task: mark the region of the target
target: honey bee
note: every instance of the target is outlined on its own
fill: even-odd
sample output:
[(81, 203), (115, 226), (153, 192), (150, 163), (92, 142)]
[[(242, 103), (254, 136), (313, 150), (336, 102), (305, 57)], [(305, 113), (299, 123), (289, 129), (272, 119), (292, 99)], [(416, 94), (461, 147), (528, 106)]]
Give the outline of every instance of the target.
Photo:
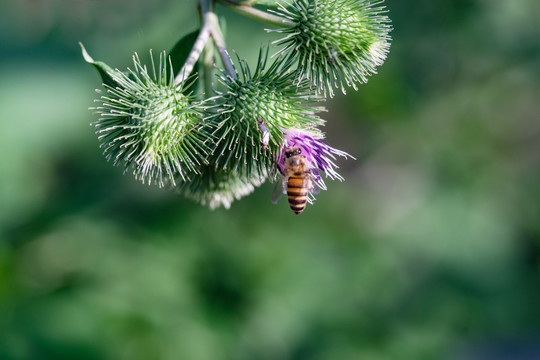
[(296, 214), (300, 214), (305, 208), (307, 202), (311, 202), (309, 198), (309, 193), (315, 193), (319, 190), (313, 177), (313, 172), (309, 166), (305, 156), (301, 154), (301, 147), (287, 147), (285, 150), (285, 159), (283, 175), (283, 179), (277, 183), (272, 194), (272, 202), (276, 203), (283, 193), (287, 193), (288, 201), (291, 208)]

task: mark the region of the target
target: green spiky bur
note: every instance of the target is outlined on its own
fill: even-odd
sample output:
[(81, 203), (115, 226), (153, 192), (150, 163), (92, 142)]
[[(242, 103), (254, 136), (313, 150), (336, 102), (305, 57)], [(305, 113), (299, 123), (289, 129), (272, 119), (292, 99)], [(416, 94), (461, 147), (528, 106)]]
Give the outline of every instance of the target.
[(339, 88), (345, 93), (345, 87), (357, 88), (357, 84), (366, 83), (368, 76), (376, 72), (376, 68), (384, 63), (390, 44), (389, 32), (392, 30), (381, 1), (363, 0), (296, 0), (291, 3), (284, 2), (289, 6), (278, 5), (279, 9), (275, 13), (294, 22), (294, 27), (272, 30), (286, 35), (275, 43), (284, 47), (278, 52), (285, 54), (290, 66), (296, 66), (295, 78), (297, 82), (307, 78), (321, 94), (333, 96), (335, 88)]
[(175, 184), (175, 179), (185, 179), (188, 174), (198, 172), (201, 165), (205, 163), (210, 149), (208, 145), (212, 138), (211, 133), (204, 130), (199, 104), (182, 92), (182, 86), (175, 85), (170, 63), (165, 60), (165, 55), (161, 54), (158, 66), (152, 61), (151, 73), (141, 62), (136, 53), (134, 59), (134, 69), (124, 73), (116, 70), (107, 72), (114, 84), (105, 84), (101, 98), (97, 101), (102, 104), (95, 109), (101, 116), (94, 124), (106, 158), (118, 166), (123, 166), (127, 170), (132, 168), (136, 178), (144, 183), (156, 183), (160, 186)]
[(222, 206), (228, 209), (233, 201), (241, 198), (251, 193), (266, 180), (266, 174), (260, 176), (258, 175), (244, 176), (240, 175), (234, 171), (229, 170), (227, 171), (218, 169), (210, 165), (202, 168), (200, 173), (191, 175), (186, 181), (179, 182), (176, 188), (181, 194), (213, 209)]
[[(135, 55), (133, 71), (121, 72), (91, 58), (83, 48), (83, 57), (101, 73), (105, 89), (98, 108), (101, 117), (94, 123), (106, 157), (126, 169), (132, 169), (136, 178), (146, 183), (171, 184), (185, 195), (211, 207), (223, 206), (229, 207), (232, 201), (248, 194), (268, 178), (277, 176), (276, 160), (287, 142), (285, 134), (300, 133), (300, 142), (312, 137), (319, 140), (325, 137), (317, 128), (325, 123), (316, 115), (325, 108), (314, 106), (337, 88), (355, 87), (366, 80), (385, 59), (389, 46), (389, 21), (379, 0), (283, 0), (287, 7), (279, 5), (279, 10), (273, 15), (243, 3), (224, 2), (228, 6), (242, 14), (278, 26), (285, 37), (275, 42), (284, 47), (273, 58), (273, 64), (266, 68), (267, 52), (261, 52), (254, 72), (238, 58), (235, 65), (229, 56), (222, 30), (213, 9), (213, 0), (200, 0), (201, 29), (182, 38), (175, 47), (182, 50), (167, 62), (162, 55), (157, 69), (153, 61), (150, 73)], [(185, 92), (192, 88), (184, 83), (199, 60), (205, 94), (197, 94), (205, 100), (197, 101)], [(215, 49), (225, 70), (217, 73), (217, 85), (212, 82)], [(324, 173), (332, 159), (317, 159), (317, 165)], [(172, 63), (181, 70), (173, 77)], [(326, 149), (322, 142), (315, 147)], [(324, 155), (332, 156), (337, 150)]]
[[(222, 206), (229, 208), (232, 202), (250, 193), (268, 178), (276, 176), (275, 157), (283, 144), (283, 131), (292, 128), (310, 129), (316, 133), (320, 132), (314, 128), (324, 123), (315, 113), (325, 109), (311, 105), (322, 99), (308, 90), (309, 86), (305, 81), (299, 87), (293, 84), (293, 75), (284, 71), (280, 67), (281, 62), (276, 61), (266, 69), (267, 51), (261, 51), (255, 71), (251, 71), (245, 62), (238, 60), (234, 76), (222, 72), (218, 77), (222, 90), (214, 97), (204, 102), (207, 117), (205, 121), (212, 128), (215, 141), (212, 153), (208, 158), (209, 164), (202, 167), (200, 173), (190, 175), (187, 180), (178, 183), (177, 188), (184, 195), (212, 208)], [(268, 143), (262, 143), (263, 133), (258, 119), (262, 120), (268, 132)]]
[[(239, 67), (236, 78), (223, 74), (218, 78), (226, 90), (222, 92), (214, 99), (213, 113), (208, 120), (213, 123), (216, 129), (214, 135), (219, 139), (211, 159), (217, 169), (235, 171), (240, 177), (265, 176), (274, 166), (274, 155), (281, 146), (283, 139), (283, 130), (291, 128), (312, 129), (324, 123), (315, 113), (324, 110), (322, 107), (314, 107), (309, 104), (322, 100), (309, 91), (305, 82), (297, 86), (292, 83), (293, 75), (280, 68), (281, 62), (277, 61), (265, 70), (266, 54), (261, 53), (256, 69), (252, 72), (244, 62), (239, 61)], [(263, 135), (258, 122), (259, 117), (265, 123), (269, 133), (268, 147), (261, 140)]]

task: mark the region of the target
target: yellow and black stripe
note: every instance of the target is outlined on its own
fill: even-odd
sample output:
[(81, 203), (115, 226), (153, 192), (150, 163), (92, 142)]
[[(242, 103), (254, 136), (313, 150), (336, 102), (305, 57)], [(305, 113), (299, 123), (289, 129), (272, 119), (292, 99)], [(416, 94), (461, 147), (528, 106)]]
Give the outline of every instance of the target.
[(287, 185), (287, 191), (288, 201), (292, 210), (297, 214), (300, 214), (304, 209), (306, 205), (307, 201), (309, 182), (310, 180), (308, 174), (303, 174), (301, 175), (293, 175), (288, 178)]

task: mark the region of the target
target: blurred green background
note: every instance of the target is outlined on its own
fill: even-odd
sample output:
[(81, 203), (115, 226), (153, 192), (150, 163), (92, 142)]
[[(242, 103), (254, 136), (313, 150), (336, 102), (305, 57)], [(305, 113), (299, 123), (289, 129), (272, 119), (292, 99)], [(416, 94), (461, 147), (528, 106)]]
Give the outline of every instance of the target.
[[(8, 0), (0, 3), (0, 331), (0, 359), (269, 359), (540, 359), (540, 29), (538, 0), (386, 0), (394, 28), (393, 44), (387, 61), (365, 86), (327, 102), (327, 134), (329, 143), (354, 155), (358, 159), (339, 161), (346, 182), (332, 183), (301, 216), (294, 216), (283, 199), (277, 206), (270, 203), (272, 184), (266, 184), (228, 209), (209, 210), (163, 189), (145, 186), (105, 161), (90, 123), (97, 117), (89, 111), (101, 81), (93, 68), (83, 62), (77, 42), (82, 40), (93, 57), (121, 69), (131, 65), (131, 54), (169, 49), (181, 36), (197, 28), (195, 1), (59, 0)], [(227, 42), (242, 56), (254, 61), (259, 47), (276, 38), (262, 30), (268, 27), (219, 7), (218, 12), (227, 17)]]

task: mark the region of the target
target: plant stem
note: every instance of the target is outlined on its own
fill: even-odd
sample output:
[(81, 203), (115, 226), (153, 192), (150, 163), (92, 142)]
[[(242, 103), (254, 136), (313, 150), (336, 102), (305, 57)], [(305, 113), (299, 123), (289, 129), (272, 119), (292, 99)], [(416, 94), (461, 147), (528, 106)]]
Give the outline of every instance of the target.
[[(202, 26), (197, 38), (187, 58), (185, 63), (175, 79), (176, 84), (182, 83), (189, 75), (192, 71), (197, 61), (200, 57), (207, 44), (211, 37), (216, 46), (226, 71), (231, 77), (236, 78), (236, 73), (232, 64), (226, 48), (225, 40), (219, 25), (218, 19), (212, 8), (213, 0), (199, 0), (200, 11), (201, 15)], [(205, 58), (205, 67), (207, 64), (208, 58)]]
[(236, 79), (236, 72), (228, 54), (223, 34), (219, 25), (217, 16), (213, 13), (211, 13), (211, 17), (213, 22), (215, 26), (213, 26), (211, 34), (220, 56), (226, 71), (230, 76)]
[(248, 5), (243, 5), (225, 0), (218, 0), (221, 4), (230, 9), (238, 13), (252, 18), (275, 26), (288, 28), (296, 25), (293, 21), (276, 15), (271, 14)]
[(203, 67), (204, 69), (202, 73), (204, 90), (206, 99), (213, 96), (213, 90), (212, 81), (214, 73), (214, 67), (213, 69), (214, 59), (214, 48), (212, 43), (208, 42), (204, 48), (203, 57)]
[(175, 79), (175, 83), (179, 84), (185, 81), (186, 79), (192, 72), (194, 67), (210, 37), (211, 33), (211, 29), (208, 25), (203, 23), (203, 27), (202, 27), (194, 44), (185, 62)]

